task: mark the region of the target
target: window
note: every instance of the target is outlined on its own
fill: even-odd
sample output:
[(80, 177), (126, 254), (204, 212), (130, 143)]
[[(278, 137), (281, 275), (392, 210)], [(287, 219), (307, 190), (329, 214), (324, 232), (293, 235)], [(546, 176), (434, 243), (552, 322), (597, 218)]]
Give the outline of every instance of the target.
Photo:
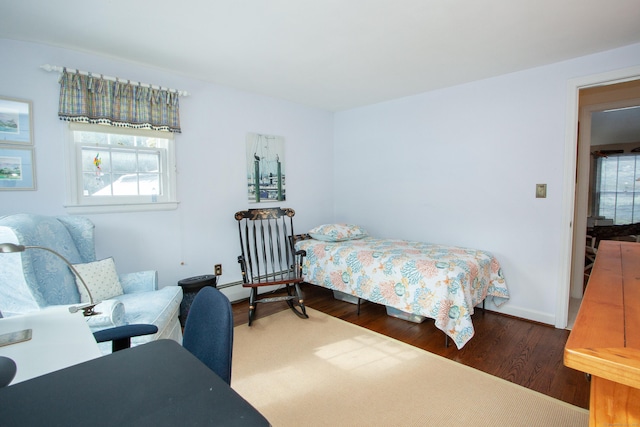
[(77, 213), (129, 211), (174, 209), (178, 206), (175, 194), (175, 176), (174, 133), (126, 128), (93, 124), (69, 123), (69, 155), (70, 171), (68, 208)]
[(640, 222), (640, 176), (640, 155), (612, 155), (598, 158), (596, 165), (595, 202), (595, 211), (600, 216), (613, 220), (614, 224), (619, 225)]

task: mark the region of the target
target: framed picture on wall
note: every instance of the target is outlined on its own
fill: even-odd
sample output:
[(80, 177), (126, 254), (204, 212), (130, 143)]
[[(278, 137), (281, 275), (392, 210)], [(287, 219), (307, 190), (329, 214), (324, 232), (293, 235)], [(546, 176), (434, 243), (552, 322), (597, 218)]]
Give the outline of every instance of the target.
[(284, 138), (280, 136), (269, 135), (253, 133), (248, 133), (246, 141), (247, 193), (249, 202), (253, 203), (270, 202), (286, 201), (285, 182)]
[(0, 96), (0, 143), (5, 144), (10, 144), (33, 145), (33, 134), (32, 105), (31, 101), (9, 98)]
[(34, 149), (27, 147), (0, 145), (0, 190), (36, 190), (36, 180), (34, 160)]

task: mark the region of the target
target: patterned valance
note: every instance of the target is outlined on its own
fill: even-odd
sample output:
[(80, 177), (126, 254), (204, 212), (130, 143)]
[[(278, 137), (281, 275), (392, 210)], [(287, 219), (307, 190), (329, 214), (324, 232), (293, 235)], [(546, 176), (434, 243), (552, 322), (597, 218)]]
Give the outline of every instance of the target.
[(112, 81), (98, 76), (86, 75), (76, 72), (69, 72), (64, 70), (60, 78), (59, 118), (63, 120), (90, 123), (106, 124), (116, 126), (176, 132), (181, 132), (179, 117), (179, 96), (176, 92), (118, 80)]

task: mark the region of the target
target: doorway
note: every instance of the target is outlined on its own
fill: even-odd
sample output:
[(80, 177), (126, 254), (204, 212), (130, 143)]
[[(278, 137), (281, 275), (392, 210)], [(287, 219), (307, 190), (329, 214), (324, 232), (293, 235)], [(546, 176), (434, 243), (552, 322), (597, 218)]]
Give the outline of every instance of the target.
[[(623, 82), (607, 81), (590, 87), (578, 88), (577, 156), (572, 245), (571, 277), (567, 324), (568, 329), (573, 325), (582, 296), (585, 279), (585, 255), (588, 216), (597, 216), (598, 212), (591, 212), (590, 189), (593, 181), (591, 172), (593, 163), (592, 148), (595, 144), (602, 145), (622, 143), (637, 143), (640, 147), (640, 136), (638, 136), (638, 118), (627, 121), (615, 119), (640, 112), (638, 108), (629, 111), (629, 107), (640, 106), (640, 76), (636, 76), (636, 80), (628, 80)], [(602, 129), (605, 124), (593, 120), (594, 116), (603, 117), (605, 111), (608, 118), (620, 128)], [(606, 130), (609, 134), (600, 135)], [(629, 129), (622, 129), (625, 125)]]

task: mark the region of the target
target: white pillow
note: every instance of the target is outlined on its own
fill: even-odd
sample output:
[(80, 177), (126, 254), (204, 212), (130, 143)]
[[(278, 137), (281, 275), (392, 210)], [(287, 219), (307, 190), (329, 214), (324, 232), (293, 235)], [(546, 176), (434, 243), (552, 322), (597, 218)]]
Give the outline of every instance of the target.
[(348, 240), (360, 239), (367, 236), (368, 234), (363, 228), (357, 225), (340, 223), (336, 224), (324, 224), (316, 227), (308, 232), (310, 236), (317, 240), (332, 242), (336, 242)]
[[(122, 295), (124, 292), (116, 271), (114, 259), (110, 257), (102, 260), (83, 264), (74, 264), (74, 266), (88, 287), (95, 303)], [(76, 276), (76, 282), (80, 295), (80, 302), (90, 302), (89, 296), (80, 279)]]

